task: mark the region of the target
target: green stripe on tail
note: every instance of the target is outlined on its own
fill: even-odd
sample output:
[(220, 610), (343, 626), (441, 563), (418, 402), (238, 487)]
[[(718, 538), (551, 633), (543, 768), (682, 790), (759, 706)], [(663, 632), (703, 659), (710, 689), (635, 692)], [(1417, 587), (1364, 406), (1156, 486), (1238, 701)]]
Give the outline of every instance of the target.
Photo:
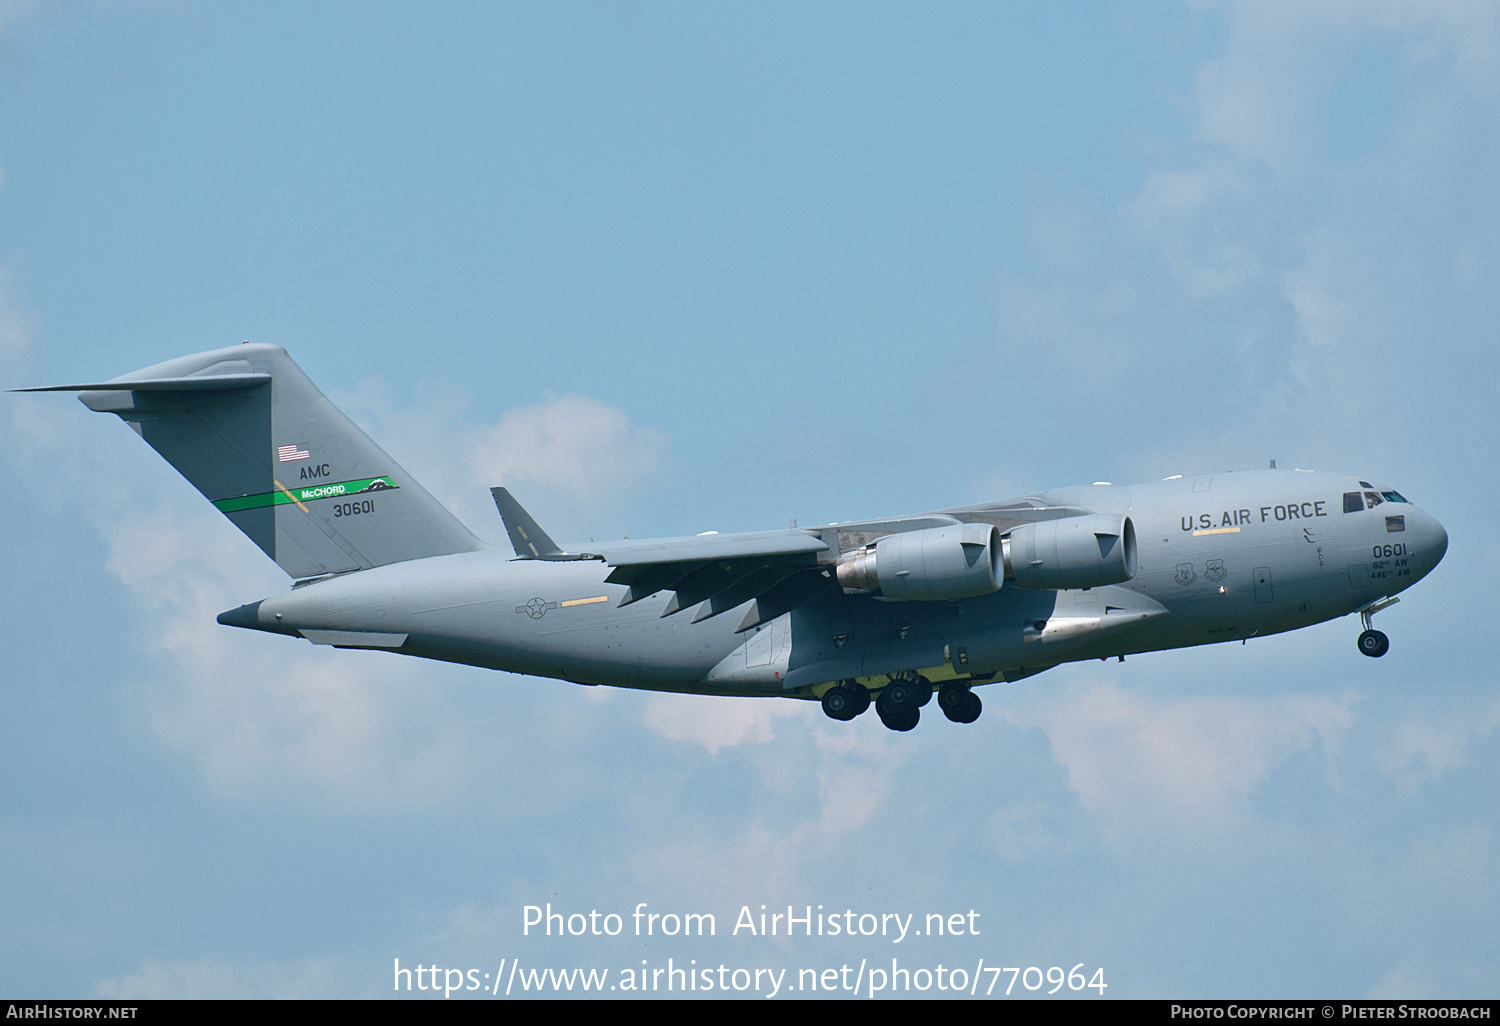
[(296, 503), (304, 503), (332, 497), (345, 497), (365, 493), (400, 488), (387, 476), (366, 479), (362, 479), (304, 487), (292, 487), (264, 493), (213, 500), (213, 505), (222, 512), (227, 513), (259, 508)]

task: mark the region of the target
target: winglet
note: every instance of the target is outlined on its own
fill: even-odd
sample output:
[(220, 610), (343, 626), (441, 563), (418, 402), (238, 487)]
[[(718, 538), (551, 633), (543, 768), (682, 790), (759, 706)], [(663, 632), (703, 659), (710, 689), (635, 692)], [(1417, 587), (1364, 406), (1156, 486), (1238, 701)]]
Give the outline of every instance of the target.
[(505, 487), (492, 487), (491, 493), (518, 558), (542, 559), (561, 554), (561, 550), (529, 514), (524, 509)]

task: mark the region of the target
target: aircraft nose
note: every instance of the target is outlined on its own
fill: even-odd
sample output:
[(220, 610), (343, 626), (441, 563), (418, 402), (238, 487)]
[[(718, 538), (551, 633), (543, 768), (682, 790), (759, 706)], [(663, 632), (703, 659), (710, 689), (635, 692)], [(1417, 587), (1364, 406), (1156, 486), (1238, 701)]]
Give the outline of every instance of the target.
[(1423, 560), (1429, 570), (1437, 565), (1445, 555), (1448, 545), (1448, 535), (1441, 523), (1431, 514), (1419, 510), (1407, 517), (1408, 527), (1415, 550)]

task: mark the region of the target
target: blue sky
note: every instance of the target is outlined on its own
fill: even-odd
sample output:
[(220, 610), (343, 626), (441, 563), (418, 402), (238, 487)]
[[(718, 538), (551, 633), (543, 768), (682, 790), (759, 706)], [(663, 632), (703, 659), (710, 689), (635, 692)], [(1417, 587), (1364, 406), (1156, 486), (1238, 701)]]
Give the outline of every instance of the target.
[(122, 425), (58, 396), (10, 397), (0, 410), (8, 530), (0, 534), (6, 657), (0, 708), (0, 992), (19, 995), (382, 995), (393, 959), (486, 969), (500, 960), (620, 967), (669, 956), (793, 968), (890, 954), (870, 943), (539, 941), (520, 937), (521, 907), (706, 909), (727, 926), (741, 905), (808, 903), (881, 912), (982, 911), (983, 938), (929, 938), (911, 957), (1105, 968), (1111, 996), (1493, 996), (1500, 987), (1499, 697), (1491, 658), (1496, 348), (1500, 309), (1500, 13), (1482, 3), (884, 4), (226, 5), (0, 1), (0, 386), (90, 379), (246, 339), (279, 343), (383, 445), (484, 537), (501, 537), (486, 486), (505, 483), (559, 537), (677, 534), (851, 519), (998, 498), (1085, 480), (1131, 481), (1265, 464), (1355, 471), (1389, 482), (1438, 515), (1453, 539), (1446, 562), (1382, 619), (1392, 654), (1360, 659), (1350, 621), (1242, 645), (1071, 666), (985, 693), (985, 717), (964, 731), (940, 721), (897, 736), (870, 717), (843, 726), (800, 704), (643, 695), (309, 646), (217, 627), (215, 613), (284, 588), (281, 573)]

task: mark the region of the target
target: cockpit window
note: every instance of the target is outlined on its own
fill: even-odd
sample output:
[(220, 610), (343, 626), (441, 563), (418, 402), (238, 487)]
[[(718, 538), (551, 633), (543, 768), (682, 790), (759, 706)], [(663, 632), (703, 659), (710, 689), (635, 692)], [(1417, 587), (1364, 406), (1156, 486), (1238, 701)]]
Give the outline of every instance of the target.
[(1385, 516), (1386, 527), (1387, 533), (1396, 532), (1404, 532), (1405, 528), (1405, 519), (1404, 515)]
[(1365, 498), (1368, 502), (1369, 508), (1373, 509), (1384, 501), (1378, 493), (1372, 491), (1364, 493)]
[(1372, 488), (1374, 487), (1371, 483), (1362, 480), (1358, 482), (1362, 488)]
[(1345, 513), (1362, 511), (1364, 507), (1362, 496), (1359, 492), (1350, 492), (1343, 495), (1343, 509)]
[(1393, 491), (1386, 491), (1381, 493), (1385, 501), (1401, 503), (1409, 503), (1406, 499), (1397, 492)]

